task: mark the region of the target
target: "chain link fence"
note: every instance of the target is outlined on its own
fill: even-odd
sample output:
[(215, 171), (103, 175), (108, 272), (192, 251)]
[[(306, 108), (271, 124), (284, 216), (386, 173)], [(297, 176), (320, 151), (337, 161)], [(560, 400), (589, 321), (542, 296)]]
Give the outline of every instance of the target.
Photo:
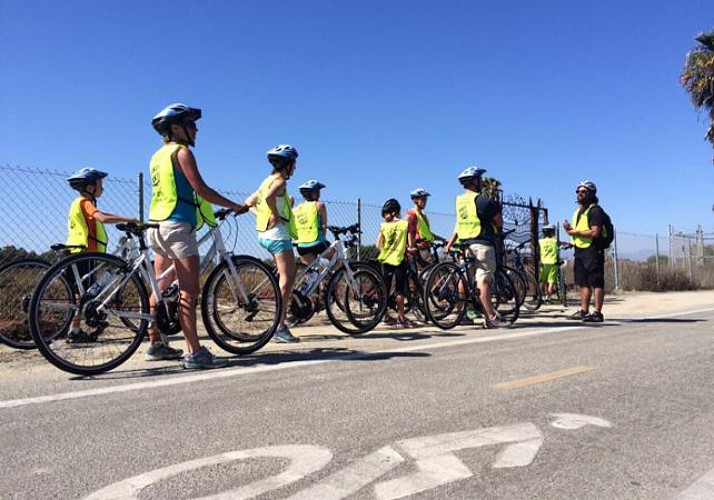
[[(606, 286), (608, 290), (683, 289), (714, 286), (714, 233), (705, 233), (699, 228), (686, 231), (671, 227), (667, 236), (636, 234), (618, 230), (606, 261)], [(0, 166), (3, 181), (0, 185), (0, 195), (7, 200), (12, 200), (0, 214), (0, 267), (13, 260), (29, 257), (53, 258), (49, 245), (65, 241), (67, 234), (67, 212), (76, 195), (65, 180), (72, 172), (50, 171), (30, 167)], [(537, 243), (543, 225), (549, 223), (548, 210), (538, 201), (500, 193), (505, 226), (511, 245), (531, 241), (523, 249), (522, 256), (527, 269), (536, 271), (539, 251)], [(148, 207), (151, 196), (151, 185), (140, 173), (134, 178), (119, 178), (110, 175), (104, 181), (105, 191), (97, 205), (104, 211), (145, 220), (148, 216)], [(351, 201), (325, 200), (330, 225), (345, 226), (360, 222), (362, 229), (358, 256), (363, 259), (375, 258), (377, 252), (375, 246), (381, 222), (381, 205), (363, 203), (358, 199)], [(222, 230), (227, 246), (236, 253), (253, 255), (266, 260), (271, 257), (258, 243), (255, 228), (255, 216), (249, 213), (238, 217)], [(454, 229), (454, 214), (430, 212), (426, 207), (433, 232), (447, 239)], [(223, 195), (240, 202), (249, 196), (250, 192), (222, 189)], [(566, 279), (572, 288), (572, 252), (563, 252), (561, 256), (567, 263)], [(110, 250), (121, 235), (112, 225), (107, 225)], [(403, 214), (410, 207), (404, 203)]]

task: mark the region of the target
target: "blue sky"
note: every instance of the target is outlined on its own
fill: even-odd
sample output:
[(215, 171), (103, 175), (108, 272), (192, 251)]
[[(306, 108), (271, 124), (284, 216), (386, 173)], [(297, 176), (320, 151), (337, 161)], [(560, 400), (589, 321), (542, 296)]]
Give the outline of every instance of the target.
[(327, 184), (324, 198), (379, 203), (393, 196), (407, 203), (409, 190), (422, 185), (433, 193), (429, 210), (450, 213), (459, 187), (455, 176), (468, 165), (477, 164), (502, 181), (506, 192), (542, 199), (556, 221), (572, 215), (575, 184), (584, 177), (597, 182), (601, 200), (621, 232), (666, 234), (668, 225), (714, 231), (713, 149), (702, 140), (707, 123), (697, 115), (677, 80), (687, 51), (695, 45), (694, 35), (714, 27), (712, 1), (481, 1), (477, 0), (407, 1), (207, 1), (3, 0), (0, 4), (0, 164), (70, 171), (89, 164), (119, 177), (134, 178), (161, 142), (150, 126), (150, 118), (169, 102), (179, 101), (204, 109), (195, 152), (206, 181), (218, 188), (253, 191), (269, 170), (263, 153), (277, 143), (292, 143), (301, 153), (295, 182), (316, 178)]

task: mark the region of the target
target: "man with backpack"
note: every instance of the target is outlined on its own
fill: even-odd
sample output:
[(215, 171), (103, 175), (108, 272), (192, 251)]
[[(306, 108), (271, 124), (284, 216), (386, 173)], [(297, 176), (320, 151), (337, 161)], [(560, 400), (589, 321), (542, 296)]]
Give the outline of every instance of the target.
[[(610, 219), (598, 204), (597, 189), (593, 182), (586, 180), (579, 183), (576, 189), (578, 207), (573, 215), (572, 226), (566, 219), (563, 223), (563, 227), (572, 240), (574, 247), (575, 267), (574, 265), (575, 283), (580, 288), (581, 308), (569, 318), (586, 322), (603, 322), (602, 310), (604, 299), (604, 274), (605, 250), (611, 242), (614, 235)], [(594, 296), (594, 311), (589, 314), (591, 296)]]

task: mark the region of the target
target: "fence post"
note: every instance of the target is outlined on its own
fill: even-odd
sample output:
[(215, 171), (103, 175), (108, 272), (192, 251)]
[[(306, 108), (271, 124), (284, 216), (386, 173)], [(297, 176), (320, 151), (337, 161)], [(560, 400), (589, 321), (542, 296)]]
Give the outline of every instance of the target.
[(139, 213), (138, 220), (143, 223), (144, 221), (144, 203), (143, 180), (143, 172), (138, 172), (138, 207)]
[(656, 251), (655, 255), (656, 277), (656, 282), (659, 287), (660, 283), (660, 272), (659, 251), (659, 244), (658, 235), (656, 232), (655, 237), (655, 245)]
[(358, 236), (357, 234), (358, 239), (357, 254), (357, 261), (361, 261), (362, 234), (361, 211), (361, 198), (357, 198), (357, 221), (359, 229)]
[(618, 264), (617, 243), (617, 233), (615, 230), (612, 248), (611, 252), (612, 252), (613, 261), (614, 267), (614, 290), (620, 290), (619, 268)]

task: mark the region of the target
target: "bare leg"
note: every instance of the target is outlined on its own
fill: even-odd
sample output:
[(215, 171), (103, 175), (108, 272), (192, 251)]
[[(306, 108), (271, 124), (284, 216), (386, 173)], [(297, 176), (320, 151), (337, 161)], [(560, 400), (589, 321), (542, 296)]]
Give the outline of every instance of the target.
[(581, 304), (581, 310), (587, 313), (589, 310), (590, 301), (591, 297), (591, 290), (589, 286), (584, 286), (580, 288)]
[(595, 311), (600, 312), (602, 311), (602, 309), (604, 302), (604, 289), (602, 288), (594, 288), (594, 307)]
[(179, 319), (183, 333), (187, 343), (188, 353), (191, 354), (200, 349), (200, 344), (198, 339), (196, 307), (200, 291), (200, 257), (196, 255), (190, 257), (179, 259), (174, 261), (180, 289)]
[(275, 261), (279, 275), (279, 283), (283, 304), (280, 316), (279, 327), (285, 327), (285, 322), (291, 298), (292, 289), (295, 277), (296, 266), (294, 254), (291, 250), (286, 250), (274, 256)]
[(486, 314), (487, 319), (492, 320), (496, 318), (496, 313), (493, 307), (492, 301), (491, 286), (490, 281), (485, 280), (478, 282), (478, 285), (480, 294), (480, 298), (483, 307)]

